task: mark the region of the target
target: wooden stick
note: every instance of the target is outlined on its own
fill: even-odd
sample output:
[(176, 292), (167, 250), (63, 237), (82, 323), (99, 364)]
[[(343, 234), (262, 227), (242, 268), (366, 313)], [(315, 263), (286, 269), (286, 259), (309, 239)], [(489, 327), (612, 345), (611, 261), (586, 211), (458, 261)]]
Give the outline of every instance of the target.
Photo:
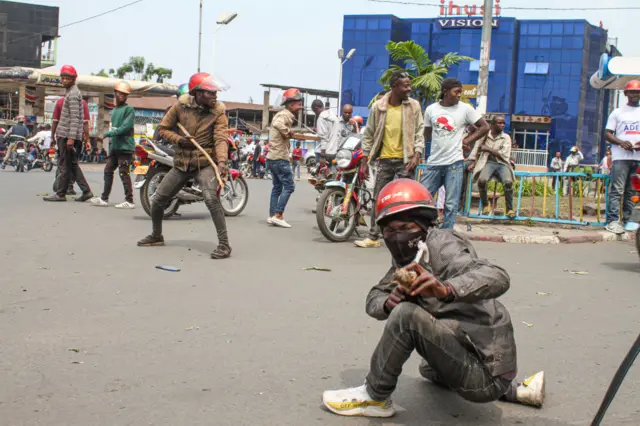
[(319, 141), (322, 139), (318, 136), (314, 135), (302, 134), (297, 134), (297, 133), (292, 135), (291, 139), (302, 140), (308, 140)]
[(224, 188), (224, 183), (220, 175), (219, 170), (217, 166), (208, 153), (206, 152), (180, 123), (178, 123), (177, 126), (185, 135), (196, 148), (202, 153), (203, 153), (210, 164), (213, 168), (219, 185), (219, 192)]

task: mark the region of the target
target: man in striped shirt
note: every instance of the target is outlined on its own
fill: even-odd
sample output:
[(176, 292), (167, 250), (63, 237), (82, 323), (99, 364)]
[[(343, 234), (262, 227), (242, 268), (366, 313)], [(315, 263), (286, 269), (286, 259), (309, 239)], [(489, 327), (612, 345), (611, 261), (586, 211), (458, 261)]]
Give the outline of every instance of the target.
[(65, 64), (62, 68), (60, 73), (63, 85), (66, 89), (66, 94), (56, 132), (57, 145), (59, 149), (59, 162), (60, 176), (56, 195), (49, 197), (45, 197), (43, 201), (60, 202), (66, 201), (66, 195), (68, 190), (69, 182), (75, 180), (83, 193), (75, 201), (84, 202), (94, 197), (78, 163), (78, 154), (76, 147), (84, 138), (84, 118), (82, 102), (82, 95), (76, 84), (77, 73), (74, 67)]

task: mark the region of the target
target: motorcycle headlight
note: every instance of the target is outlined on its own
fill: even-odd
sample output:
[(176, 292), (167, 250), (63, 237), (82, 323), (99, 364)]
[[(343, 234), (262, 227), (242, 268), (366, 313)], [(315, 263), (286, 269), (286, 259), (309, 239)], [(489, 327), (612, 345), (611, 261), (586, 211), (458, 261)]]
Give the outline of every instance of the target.
[(337, 167), (343, 169), (348, 168), (352, 161), (352, 151), (347, 149), (342, 149), (337, 152), (336, 159), (336, 163)]

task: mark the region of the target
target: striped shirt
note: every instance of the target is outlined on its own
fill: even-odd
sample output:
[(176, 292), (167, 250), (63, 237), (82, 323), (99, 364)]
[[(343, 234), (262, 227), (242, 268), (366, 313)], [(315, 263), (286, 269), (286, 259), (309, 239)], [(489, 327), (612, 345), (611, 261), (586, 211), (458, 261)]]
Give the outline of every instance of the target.
[(58, 126), (56, 130), (56, 137), (61, 138), (78, 140), (80, 141), (84, 139), (84, 127), (83, 123), (84, 119), (84, 115), (82, 101), (82, 95), (76, 84), (68, 89), (64, 99), (64, 103), (62, 109)]

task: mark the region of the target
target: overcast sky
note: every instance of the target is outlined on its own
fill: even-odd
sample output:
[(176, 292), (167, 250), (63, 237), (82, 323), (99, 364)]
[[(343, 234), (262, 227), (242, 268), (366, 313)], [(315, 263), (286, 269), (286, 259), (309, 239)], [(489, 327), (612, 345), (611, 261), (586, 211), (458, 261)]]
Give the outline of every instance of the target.
[[(213, 68), (213, 34), (216, 18), (223, 12), (238, 12), (238, 18), (218, 33), (215, 61), (215, 74), (223, 78), (232, 88), (220, 97), (227, 101), (247, 102), (251, 96), (256, 104), (262, 101), (261, 83), (267, 83), (337, 90), (339, 67), (336, 51), (341, 45), (344, 14), (393, 14), (401, 18), (428, 18), (437, 16), (438, 7), (413, 6), (370, 2), (366, 0), (246, 0), (222, 1), (204, 0), (203, 49), (202, 70), (210, 72)], [(102, 68), (115, 68), (132, 56), (140, 55), (157, 65), (174, 69), (173, 83), (180, 84), (196, 71), (197, 63), (198, 20), (199, 0), (145, 0), (140, 3), (96, 19), (60, 30), (58, 65), (66, 63), (75, 65), (80, 73), (95, 72)], [(503, 16), (524, 19), (585, 19), (596, 26), (602, 20), (611, 37), (619, 37), (618, 47), (626, 56), (640, 56), (640, 46), (637, 42), (637, 24), (640, 20), (640, 10), (612, 11), (530, 11), (508, 10), (509, 6), (532, 7), (599, 7), (638, 6), (639, 0), (535, 0), (502, 0)], [(23, 2), (60, 7), (60, 26), (124, 5), (134, 0), (44, 0)], [(482, 4), (482, 0), (457, 0), (456, 4)], [(412, 0), (412, 1), (438, 4), (439, 0)]]

